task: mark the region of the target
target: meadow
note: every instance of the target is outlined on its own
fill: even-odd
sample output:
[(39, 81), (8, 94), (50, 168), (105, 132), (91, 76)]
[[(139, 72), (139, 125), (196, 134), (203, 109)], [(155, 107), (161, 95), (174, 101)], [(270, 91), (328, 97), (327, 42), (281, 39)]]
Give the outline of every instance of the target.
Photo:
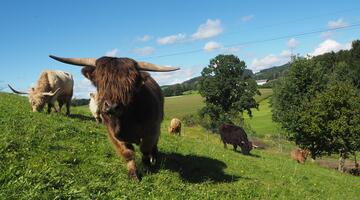
[[(201, 97), (196, 94), (167, 98), (165, 102), (165, 114), (159, 146), (159, 162), (153, 172), (143, 172), (143, 178), (139, 184), (128, 180), (124, 163), (109, 144), (104, 126), (95, 122), (90, 115), (87, 106), (73, 107), (71, 116), (67, 117), (62, 113), (32, 113), (26, 97), (22, 97), (12, 94), (0, 93), (0, 199), (357, 199), (360, 195), (360, 177), (343, 174), (331, 169), (324, 168), (310, 162), (302, 166), (291, 160), (288, 154), (277, 146), (276, 139), (279, 129), (272, 121), (267, 97), (271, 96), (271, 91), (262, 91), (262, 96), (256, 97), (260, 104), (259, 111), (254, 110), (253, 118), (246, 118), (256, 136), (271, 140), (274, 145), (266, 149), (253, 150), (251, 156), (245, 156), (240, 153), (224, 148), (217, 135), (210, 133), (198, 126), (184, 127), (181, 137), (167, 134), (167, 127), (171, 118), (193, 113), (203, 106)], [(141, 156), (137, 147), (136, 162), (141, 171)]]

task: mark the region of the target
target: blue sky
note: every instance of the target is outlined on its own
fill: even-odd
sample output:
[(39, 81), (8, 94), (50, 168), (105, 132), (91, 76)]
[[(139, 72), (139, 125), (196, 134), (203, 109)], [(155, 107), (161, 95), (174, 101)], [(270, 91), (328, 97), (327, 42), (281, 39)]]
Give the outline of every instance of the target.
[[(303, 55), (316, 55), (329, 51), (336, 51), (349, 48), (350, 41), (360, 38), (360, 16), (360, 1), (349, 1), (232, 1), (228, 0), (216, 1), (203, 0), (193, 1), (176, 0), (142, 1), (103, 1), (83, 0), (42, 1), (38, 0), (30, 1), (7, 0), (1, 2), (0, 13), (0, 52), (2, 56), (0, 80), (0, 88), (5, 87), (8, 82), (20, 90), (27, 90), (35, 83), (42, 70), (47, 69), (63, 70), (72, 73), (75, 79), (75, 96), (87, 98), (89, 92), (94, 90), (90, 83), (81, 75), (80, 68), (56, 62), (47, 57), (51, 54), (67, 57), (99, 57), (105, 55), (133, 58), (140, 61), (146, 61), (158, 64), (180, 66), (180, 71), (168, 73), (153, 73), (154, 78), (162, 85), (180, 82), (200, 74), (203, 67), (207, 65), (210, 59), (221, 53), (233, 53), (246, 62), (248, 68), (256, 71), (288, 62), (291, 53)], [(316, 34), (290, 37), (292, 35), (322, 30)], [(345, 29), (328, 31), (326, 30), (340, 27)], [(279, 37), (283, 39), (258, 42)], [(239, 46), (227, 46), (239, 43)]]

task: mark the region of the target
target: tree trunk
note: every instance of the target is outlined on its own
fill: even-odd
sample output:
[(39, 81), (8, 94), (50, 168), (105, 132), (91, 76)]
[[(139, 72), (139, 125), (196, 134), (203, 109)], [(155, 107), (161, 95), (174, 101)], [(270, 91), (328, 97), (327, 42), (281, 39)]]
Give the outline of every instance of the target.
[(354, 155), (355, 165), (355, 169), (358, 169), (359, 167), (359, 163), (357, 162), (356, 153), (355, 151)]
[(346, 154), (344, 153), (340, 153), (339, 163), (338, 167), (338, 171), (343, 172), (344, 172), (344, 168), (345, 164)]

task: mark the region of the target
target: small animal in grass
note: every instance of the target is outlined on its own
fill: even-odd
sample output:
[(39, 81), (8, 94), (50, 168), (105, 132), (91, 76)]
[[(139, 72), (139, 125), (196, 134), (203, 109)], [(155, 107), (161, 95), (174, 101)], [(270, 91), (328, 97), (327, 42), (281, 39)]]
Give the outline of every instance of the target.
[(180, 135), (181, 133), (181, 121), (177, 118), (173, 118), (170, 123), (170, 127), (168, 128), (168, 132), (171, 134), (176, 134)]
[(307, 158), (310, 154), (311, 153), (307, 150), (305, 150), (300, 148), (296, 148), (291, 151), (291, 158), (299, 163), (304, 164)]

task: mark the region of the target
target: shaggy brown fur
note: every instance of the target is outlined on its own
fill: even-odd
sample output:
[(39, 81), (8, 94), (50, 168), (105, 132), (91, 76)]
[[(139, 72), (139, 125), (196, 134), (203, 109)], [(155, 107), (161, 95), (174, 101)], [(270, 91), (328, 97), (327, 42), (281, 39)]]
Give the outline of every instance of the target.
[(241, 127), (229, 124), (222, 124), (219, 128), (220, 135), (224, 145), (224, 148), (227, 148), (227, 144), (232, 144), (234, 148), (234, 152), (235, 150), (236, 152), (237, 146), (240, 146), (241, 150), (242, 153), (246, 155), (250, 154), (251, 149), (252, 151), (253, 146), (251, 142), (250, 143), (248, 139), (246, 133)]
[(179, 119), (175, 118), (173, 118), (170, 123), (170, 127), (168, 128), (168, 132), (172, 134), (176, 134), (180, 135), (181, 131), (181, 121)]
[(300, 148), (296, 148), (291, 151), (291, 158), (299, 163), (304, 164), (306, 160), (308, 155), (310, 154), (308, 150), (304, 150)]
[(96, 67), (84, 67), (82, 71), (83, 75), (89, 79), (97, 88), (100, 111), (108, 131), (109, 138), (117, 152), (125, 158), (128, 169), (128, 176), (133, 179), (139, 180), (134, 159), (134, 148), (131, 143), (140, 144), (140, 149), (143, 155), (143, 163), (148, 166), (155, 161), (157, 152), (157, 147), (160, 131), (160, 124), (163, 118), (163, 109), (164, 99), (159, 85), (152, 79), (148, 73), (140, 72), (137, 67), (137, 62), (128, 58), (119, 58), (104, 57), (97, 59)]

